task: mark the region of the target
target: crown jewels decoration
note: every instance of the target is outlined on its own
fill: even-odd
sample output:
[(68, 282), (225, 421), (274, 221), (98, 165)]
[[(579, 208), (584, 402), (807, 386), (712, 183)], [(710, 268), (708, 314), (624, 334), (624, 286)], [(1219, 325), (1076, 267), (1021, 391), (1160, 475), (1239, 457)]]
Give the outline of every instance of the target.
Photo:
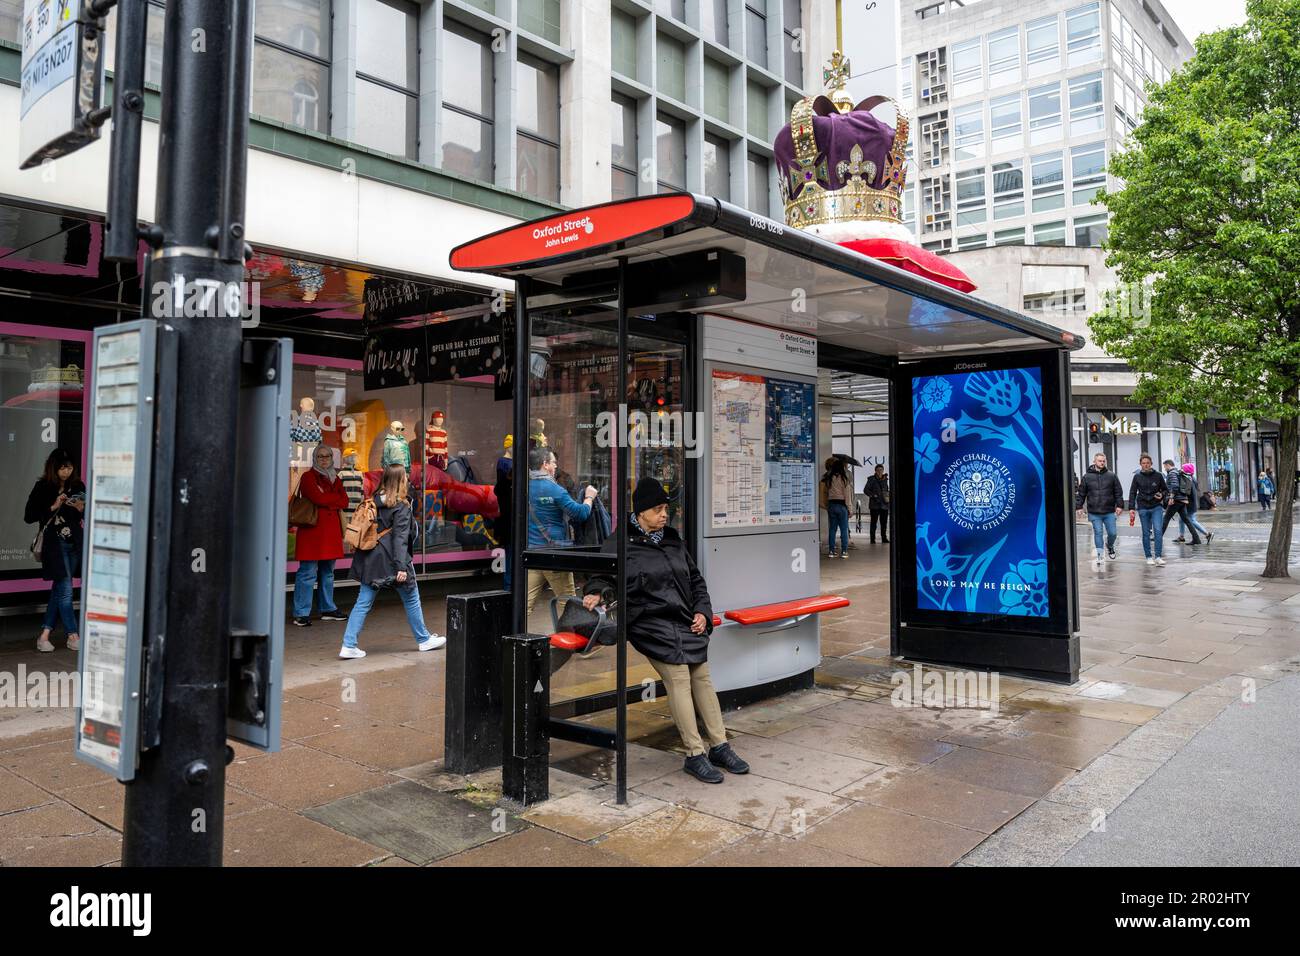
[[(900, 105), (890, 96), (873, 96), (855, 105), (846, 88), (850, 75), (850, 60), (836, 49), (822, 71), (827, 94), (800, 99), (792, 109), (789, 122), (778, 134), (774, 147), (778, 168), (778, 182), (787, 224), (800, 229), (830, 224), (875, 221), (902, 224), (902, 194), (906, 181), (906, 155), (910, 121)], [(885, 102), (893, 103), (898, 113), (893, 129), (871, 113), (872, 108)]]
[(987, 509), (991, 507), (994, 491), (994, 481), (978, 472), (974, 472), (970, 477), (962, 480), (959, 485), (959, 490), (968, 508), (975, 509)]

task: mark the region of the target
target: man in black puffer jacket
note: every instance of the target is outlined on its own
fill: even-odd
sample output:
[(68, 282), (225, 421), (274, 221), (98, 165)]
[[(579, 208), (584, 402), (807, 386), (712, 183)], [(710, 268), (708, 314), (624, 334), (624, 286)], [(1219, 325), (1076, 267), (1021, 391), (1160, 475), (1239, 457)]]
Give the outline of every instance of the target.
[(1093, 462), (1081, 480), (1076, 496), (1076, 507), (1082, 515), (1086, 505), (1087, 516), (1093, 527), (1095, 551), (1095, 563), (1099, 568), (1103, 562), (1103, 528), (1105, 532), (1105, 550), (1111, 560), (1116, 558), (1115, 544), (1117, 535), (1116, 516), (1123, 511), (1125, 499), (1124, 490), (1118, 476), (1107, 469), (1107, 459), (1103, 453), (1096, 453)]
[[(1167, 496), (1167, 486), (1164, 476), (1153, 468), (1153, 460), (1149, 454), (1143, 453), (1140, 457), (1140, 470), (1135, 473), (1131, 482), (1128, 502), (1131, 524), (1134, 517), (1140, 518), (1145, 558), (1148, 565), (1166, 565), (1163, 556), (1163, 521), (1164, 507)], [(1152, 540), (1154, 538), (1154, 555)]]

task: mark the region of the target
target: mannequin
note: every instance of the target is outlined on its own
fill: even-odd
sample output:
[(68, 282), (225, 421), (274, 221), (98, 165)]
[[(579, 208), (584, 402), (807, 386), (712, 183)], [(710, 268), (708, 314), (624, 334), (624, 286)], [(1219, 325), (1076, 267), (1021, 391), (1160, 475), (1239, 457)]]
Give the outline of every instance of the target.
[(311, 397), (305, 396), (300, 399), (298, 411), (291, 422), (290, 435), (292, 446), (292, 455), (295, 460), (306, 460), (309, 456), (311, 449), (322, 441), (322, 430), (315, 412), (315, 402)]
[[(348, 506), (342, 513), (342, 523), (345, 529), (353, 513), (363, 500), (364, 496), (364, 477), (362, 473), (357, 467), (357, 453), (355, 448), (349, 447), (344, 450), (341, 467), (337, 473), (342, 482), (349, 501)], [(345, 543), (345, 551), (350, 551), (350, 547)]]
[(399, 420), (391, 421), (389, 434), (385, 438), (381, 462), (383, 467), (393, 463), (401, 463), (409, 472), (411, 463), (410, 448), (406, 441), (404, 424)]
[(435, 410), (432, 414), (426, 430), (425, 449), (425, 456), (429, 464), (445, 471), (449, 460), (449, 442), (448, 433), (444, 427), (445, 416), (441, 410)]
[(545, 423), (543, 419), (537, 418), (532, 420), (530, 425), (529, 444), (530, 449), (534, 447), (543, 447), (547, 446), (547, 440), (544, 433)]

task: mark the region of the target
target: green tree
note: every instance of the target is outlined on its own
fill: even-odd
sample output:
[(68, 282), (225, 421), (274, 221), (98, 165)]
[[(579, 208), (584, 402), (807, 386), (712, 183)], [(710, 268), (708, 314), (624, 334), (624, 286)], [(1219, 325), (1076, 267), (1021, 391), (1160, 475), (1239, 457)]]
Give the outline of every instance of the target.
[(1248, 0), (1246, 24), (1199, 37), (1194, 56), (1162, 86), (1150, 88), (1143, 122), (1108, 167), (1123, 187), (1098, 199), (1112, 211), (1107, 262), (1117, 270), (1122, 288), (1137, 292), (1114, 294), (1089, 322), (1097, 343), (1112, 354), (1124, 358), (1138, 374), (1137, 400), (1203, 417), (1212, 410), (1236, 420), (1269, 418), (1281, 422), (1277, 499), (1263, 576), (1286, 577), (1292, 534), (1292, 499), (1300, 429), (1300, 0)]

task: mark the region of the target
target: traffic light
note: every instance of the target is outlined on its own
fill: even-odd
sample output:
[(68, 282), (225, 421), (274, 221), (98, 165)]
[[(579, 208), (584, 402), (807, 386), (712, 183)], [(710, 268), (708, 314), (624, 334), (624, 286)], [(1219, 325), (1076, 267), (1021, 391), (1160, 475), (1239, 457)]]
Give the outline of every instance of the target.
[(1099, 442), (1101, 439), (1101, 429), (1099, 423), (1095, 422), (1089, 422), (1088, 426), (1088, 430), (1090, 442)]

